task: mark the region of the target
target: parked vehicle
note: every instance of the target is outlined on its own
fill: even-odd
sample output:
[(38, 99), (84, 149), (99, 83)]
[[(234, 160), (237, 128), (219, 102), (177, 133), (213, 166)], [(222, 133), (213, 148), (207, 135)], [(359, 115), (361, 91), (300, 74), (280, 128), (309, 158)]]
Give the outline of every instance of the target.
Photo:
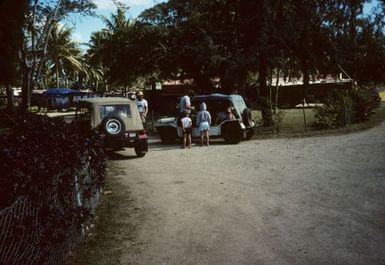
[[(208, 111), (211, 113), (212, 121), (209, 133), (211, 137), (223, 137), (226, 143), (232, 144), (236, 144), (243, 140), (247, 140), (251, 138), (255, 131), (255, 125), (252, 119), (250, 110), (246, 105), (242, 96), (238, 95), (211, 94), (209, 95), (199, 95), (192, 98), (191, 102), (195, 107), (195, 109), (199, 109), (200, 104), (205, 101)], [(177, 139), (182, 137), (182, 129), (177, 124), (177, 117), (169, 117), (167, 118), (163, 118), (157, 121), (156, 129), (163, 143), (174, 143)], [(193, 126), (192, 137), (200, 137), (200, 133), (195, 123), (195, 117), (192, 113)], [(226, 118), (226, 111), (230, 108), (233, 119)]]
[(103, 135), (105, 148), (109, 148), (114, 150), (118, 150), (124, 147), (131, 147), (135, 149), (135, 152), (138, 157), (142, 157), (148, 152), (148, 138), (147, 133), (143, 126), (136, 103), (130, 99), (109, 97), (107, 98), (92, 98), (80, 100), (76, 110), (75, 120), (78, 125), (85, 128), (98, 129)]

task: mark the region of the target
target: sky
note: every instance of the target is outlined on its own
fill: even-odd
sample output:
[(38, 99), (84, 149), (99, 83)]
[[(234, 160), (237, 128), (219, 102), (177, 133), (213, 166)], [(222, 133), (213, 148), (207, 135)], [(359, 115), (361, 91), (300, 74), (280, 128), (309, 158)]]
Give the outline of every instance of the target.
[[(88, 43), (91, 33), (99, 30), (105, 27), (104, 23), (100, 17), (88, 17), (81, 17), (71, 18), (71, 20), (66, 21), (65, 24), (73, 29), (72, 37), (74, 41), (81, 43)], [(136, 18), (140, 13), (146, 9), (151, 7), (160, 2), (165, 2), (165, 0), (118, 0), (130, 8), (127, 13), (127, 17)], [(95, 10), (96, 16), (104, 16), (109, 18), (111, 14), (116, 12), (116, 8), (112, 0), (94, 0), (94, 3), (99, 7)]]

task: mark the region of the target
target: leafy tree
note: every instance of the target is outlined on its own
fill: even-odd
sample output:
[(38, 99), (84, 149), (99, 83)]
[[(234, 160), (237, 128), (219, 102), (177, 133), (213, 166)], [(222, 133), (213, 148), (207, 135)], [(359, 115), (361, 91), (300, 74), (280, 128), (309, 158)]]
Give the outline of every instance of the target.
[(0, 85), (6, 86), (7, 92), (8, 105), (9, 109), (14, 109), (13, 92), (11, 88), (12, 83), (14, 83), (17, 78), (16, 76), (18, 67), (18, 53), (22, 44), (22, 27), (24, 23), (25, 13), (27, 9), (27, 1), (22, 1), (4, 0), (0, 2), (0, 15), (1, 19), (0, 28)]
[(27, 13), (27, 19), (24, 31), (24, 43), (22, 51), (22, 71), (23, 75), (22, 98), (22, 108), (27, 109), (30, 104), (30, 99), (32, 91), (37, 83), (41, 81), (41, 74), (47, 59), (49, 38), (54, 27), (57, 23), (72, 14), (92, 14), (92, 10), (96, 7), (91, 0), (54, 0), (50, 1), (34, 0), (30, 0)]
[[(117, 61), (121, 59), (121, 49), (125, 46), (131, 43), (130, 39), (125, 37), (127, 32), (132, 26), (131, 20), (126, 17), (127, 8), (123, 6), (117, 6), (117, 10), (116, 14), (112, 14), (110, 18), (103, 18), (106, 28), (103, 29), (92, 34), (88, 52), (87, 53), (87, 60), (92, 67), (96, 68), (103, 69), (105, 78), (107, 79), (109, 83), (126, 84), (129, 78), (128, 76), (122, 74), (122, 69), (117, 65)], [(127, 60), (126, 64), (130, 62)], [(122, 64), (124, 69), (126, 67)]]
[(267, 0), (246, 1), (242, 0), (169, 0), (144, 11), (136, 21), (127, 22), (122, 11), (118, 11), (107, 24), (107, 28), (96, 34), (91, 47), (90, 58), (107, 69), (107, 75), (110, 83), (127, 85), (139, 77), (147, 77), (165, 79), (179, 79), (192, 78), (199, 87), (208, 92), (217, 90), (212, 81), (216, 78), (220, 79), (221, 86), (220, 90), (228, 93), (236, 89), (242, 93), (247, 89), (250, 76), (256, 77), (258, 81), (254, 88), (257, 92), (262, 110), (264, 126), (273, 124), (271, 97), (272, 74), (288, 76), (302, 72), (304, 80), (304, 99), (306, 96), (311, 77), (337, 73), (344, 69), (360, 81), (383, 80), (380, 74), (383, 68), (384, 48), (383, 18), (379, 15), (385, 9), (379, 9), (375, 16), (371, 17), (363, 15), (363, 6), (369, 1), (331, 0), (301, 0), (297, 1)]
[(78, 48), (76, 43), (71, 40), (72, 29), (61, 26), (59, 24), (55, 24), (52, 30), (48, 40), (48, 53), (47, 53), (49, 68), (51, 73), (55, 73), (56, 79), (56, 87), (61, 87), (60, 78), (61, 75), (65, 81), (65, 86), (68, 87), (68, 75), (75, 72), (83, 71), (82, 63), (80, 60), (80, 49)]

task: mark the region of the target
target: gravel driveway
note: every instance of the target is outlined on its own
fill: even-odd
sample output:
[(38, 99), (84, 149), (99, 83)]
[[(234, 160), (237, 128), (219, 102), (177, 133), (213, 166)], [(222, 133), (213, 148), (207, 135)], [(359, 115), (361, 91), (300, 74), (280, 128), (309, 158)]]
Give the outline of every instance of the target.
[[(385, 123), (373, 129), (348, 135), (297, 139), (282, 139), (249, 141), (236, 145), (228, 145), (218, 142), (209, 147), (197, 147), (182, 150), (176, 145), (162, 145), (155, 142), (151, 144), (151, 149), (144, 159), (121, 159), (116, 162), (125, 171), (119, 179), (120, 183), (129, 187), (138, 207), (145, 214), (137, 230), (135, 252), (130, 244), (124, 245), (120, 264), (279, 264), (344, 264), (381, 265), (385, 263)], [(120, 153), (121, 158), (131, 158), (132, 149)]]

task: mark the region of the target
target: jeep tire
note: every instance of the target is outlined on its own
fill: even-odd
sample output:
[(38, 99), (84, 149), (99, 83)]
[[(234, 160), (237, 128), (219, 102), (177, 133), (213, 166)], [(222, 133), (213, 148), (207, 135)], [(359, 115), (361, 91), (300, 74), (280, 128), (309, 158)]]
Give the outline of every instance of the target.
[(134, 148), (135, 152), (138, 157), (144, 157), (147, 152), (143, 150), (141, 146), (140, 145), (136, 145)]

